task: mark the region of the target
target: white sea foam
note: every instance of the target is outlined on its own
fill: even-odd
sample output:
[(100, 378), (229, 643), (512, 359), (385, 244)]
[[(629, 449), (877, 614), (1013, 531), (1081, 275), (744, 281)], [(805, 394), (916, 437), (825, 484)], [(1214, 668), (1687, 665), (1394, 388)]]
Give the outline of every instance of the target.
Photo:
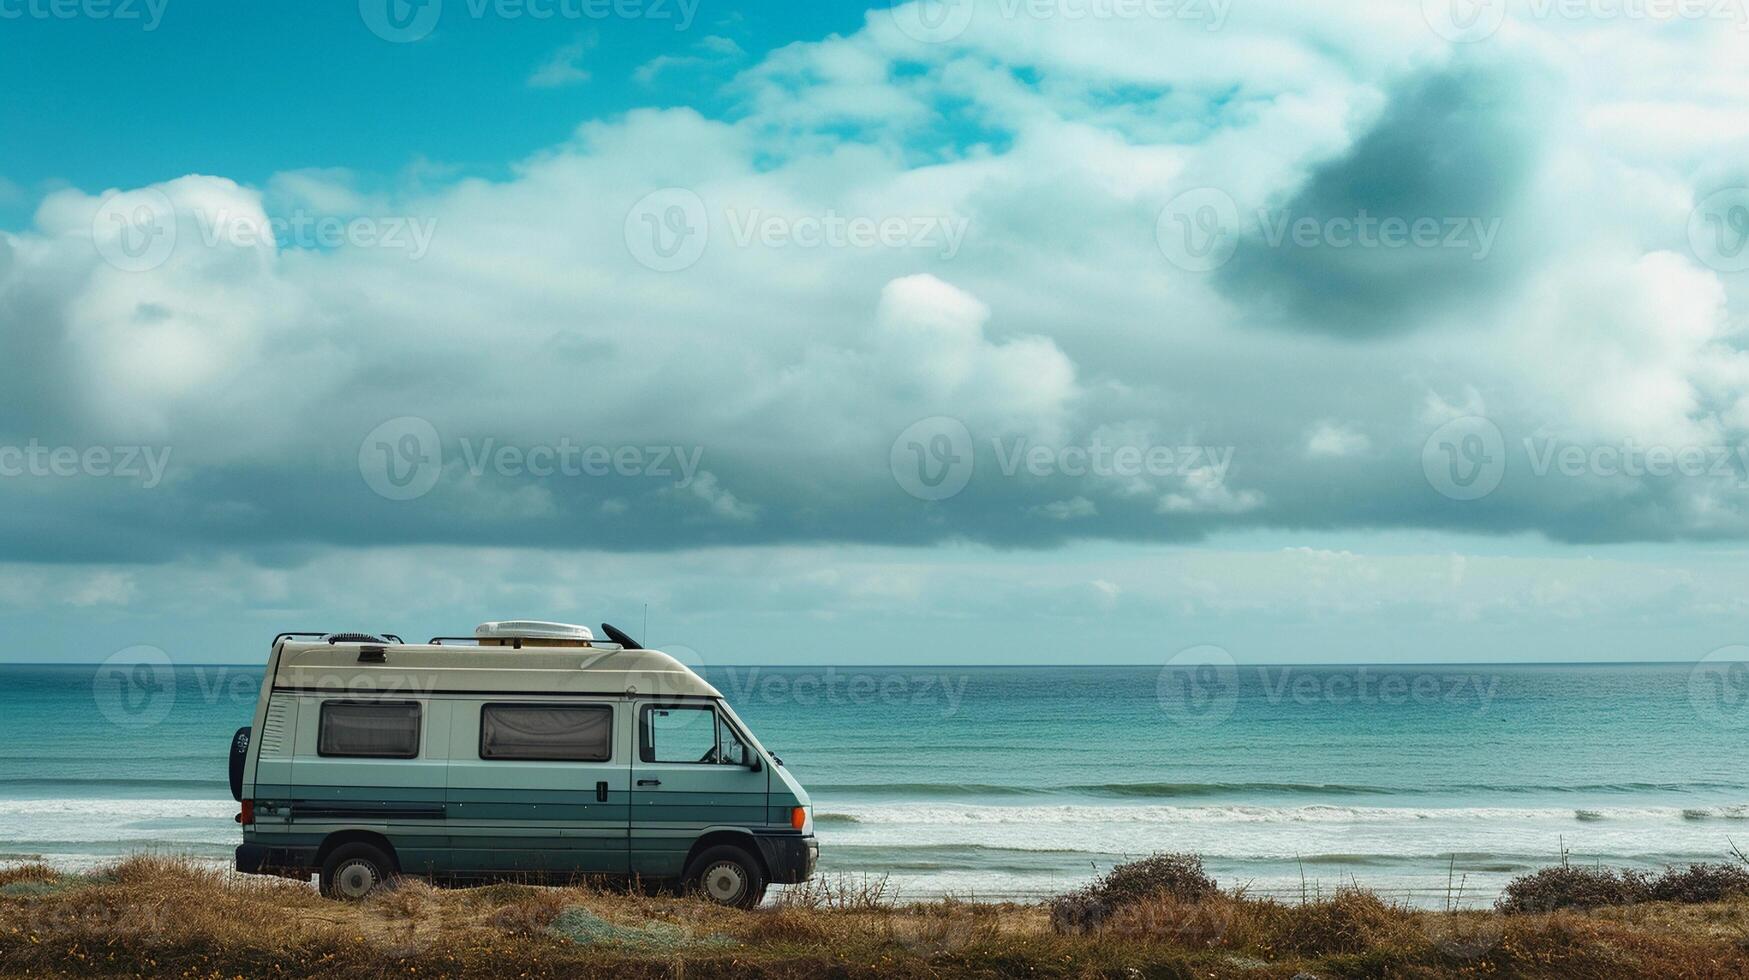
[(1464, 822), (1608, 820), (1749, 820), (1749, 804), (1683, 808), (1677, 807), (1508, 808), (1498, 807), (1448, 808), (1365, 807), (1323, 804), (1285, 807), (1248, 805), (1174, 806), (1109, 806), (1074, 804), (1043, 806), (996, 806), (934, 803), (835, 804), (830, 812), (862, 826), (886, 824), (980, 824), (1064, 824), (1297, 823), (1388, 824), (1418, 821)]

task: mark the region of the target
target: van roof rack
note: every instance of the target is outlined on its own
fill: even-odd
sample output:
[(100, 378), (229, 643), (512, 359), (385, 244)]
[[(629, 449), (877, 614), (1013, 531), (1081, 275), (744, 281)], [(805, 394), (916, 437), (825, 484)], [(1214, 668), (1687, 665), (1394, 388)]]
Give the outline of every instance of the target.
[[(464, 644), (480, 646), (480, 637), (468, 636), (466, 637), (433, 637), (428, 641), (429, 645)], [(634, 647), (628, 647), (621, 643), (597, 639), (588, 642), (590, 648), (607, 650), (626, 649), (638, 649)], [(540, 638), (524, 638), (513, 637), (504, 639), (512, 649), (521, 649), (524, 645), (533, 646), (542, 646)]]
[(272, 645), (277, 645), (281, 640), (308, 638), (320, 640), (326, 639), (329, 643), (352, 642), (404, 644), (404, 640), (398, 635), (391, 633), (366, 634), (328, 631), (288, 631), (276, 635)]

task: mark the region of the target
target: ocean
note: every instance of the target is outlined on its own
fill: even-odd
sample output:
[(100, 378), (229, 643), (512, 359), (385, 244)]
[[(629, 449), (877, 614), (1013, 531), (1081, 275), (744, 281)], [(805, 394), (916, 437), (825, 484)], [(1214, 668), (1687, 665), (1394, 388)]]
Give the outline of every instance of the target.
[[(1727, 859), (1733, 842), (1749, 845), (1749, 687), (1737, 673), (1690, 665), (1370, 667), (1250, 667), (1200, 664), (1178, 667), (926, 668), (719, 668), (703, 671), (814, 796), (823, 874), (883, 877), (904, 897), (1037, 898), (1072, 888), (1121, 860), (1163, 851), (1197, 852), (1220, 883), (1293, 899), (1356, 883), (1415, 905), (1486, 904), (1512, 876), (1561, 860), (1641, 867)], [(82, 868), (134, 851), (175, 852), (224, 863), (239, 837), (226, 784), (225, 755), (232, 731), (249, 722), (261, 672), (253, 667), (183, 667), (145, 675), (89, 666), (0, 666), (0, 861), (34, 858)]]

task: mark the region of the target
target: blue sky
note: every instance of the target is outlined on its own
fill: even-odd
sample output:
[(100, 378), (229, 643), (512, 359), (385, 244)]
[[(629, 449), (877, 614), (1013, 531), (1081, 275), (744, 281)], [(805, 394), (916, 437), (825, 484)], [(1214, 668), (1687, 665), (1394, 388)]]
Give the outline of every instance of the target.
[(291, 4), (0, 5), (0, 630), (16, 642), (6, 659), (90, 661), (145, 643), (183, 660), (253, 661), (274, 631), (333, 627), (451, 635), (487, 618), (652, 621), (650, 638), (712, 663), (1163, 662), (1187, 647), (1218, 645), (1240, 662), (1693, 660), (1743, 640), (1749, 593), (1749, 358), (1743, 348), (1749, 262), (1749, 65), (1743, 19), (1491, 4), (1466, 27), (1421, 0), (1316, 9), (1284, 0), (939, 0), (896, 6), (660, 0)]
[[(0, 84), (16, 95), (0, 106), (7, 178), (24, 189), (0, 213), (13, 228), (29, 217), (36, 189), (65, 184), (87, 188), (139, 186), (192, 173), (216, 173), (256, 184), (286, 170), (345, 167), (388, 181), (424, 160), (446, 172), (502, 176), (511, 163), (565, 140), (580, 122), (644, 106), (696, 105), (717, 111), (727, 103), (713, 92), (737, 68), (783, 44), (857, 29), (866, 11), (859, 4), (781, 2), (739, 5), (697, 0), (641, 5), (650, 18), (602, 17), (594, 4), (537, 1), (476, 17), (467, 0), (451, 0), (430, 35), (419, 43), (392, 43), (368, 31), (356, 4), (240, 4), (211, 0), (165, 0), (153, 30), (152, 7), (138, 0), (129, 19), (16, 19), (0, 35)], [(694, 46), (712, 36), (731, 39), (748, 54), (636, 80), (635, 70), (660, 57), (700, 57)], [(539, 88), (528, 83), (543, 65), (581, 42), (588, 80)]]

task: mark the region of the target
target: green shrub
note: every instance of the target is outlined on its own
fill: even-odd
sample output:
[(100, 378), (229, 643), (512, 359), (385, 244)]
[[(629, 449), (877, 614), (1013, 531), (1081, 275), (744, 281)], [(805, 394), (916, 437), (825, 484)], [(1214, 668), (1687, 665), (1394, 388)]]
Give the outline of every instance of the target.
[(1562, 909), (1582, 909), (1627, 905), (1649, 900), (1651, 893), (1651, 882), (1644, 872), (1600, 867), (1580, 867), (1566, 864), (1539, 870), (1512, 880), (1495, 906), (1504, 914), (1525, 914), (1544, 913)]
[(1118, 910), (1164, 896), (1186, 903), (1197, 903), (1218, 895), (1217, 883), (1205, 873), (1200, 857), (1188, 854), (1159, 854), (1147, 858), (1114, 866), (1107, 874), (1084, 887), (1054, 899), (1050, 906), (1052, 928), (1059, 933), (1079, 934), (1098, 930)]
[(1715, 903), (1737, 895), (1749, 895), (1749, 866), (1714, 864), (1693, 864), (1685, 868), (1669, 868), (1650, 884), (1650, 900), (1691, 904)]

